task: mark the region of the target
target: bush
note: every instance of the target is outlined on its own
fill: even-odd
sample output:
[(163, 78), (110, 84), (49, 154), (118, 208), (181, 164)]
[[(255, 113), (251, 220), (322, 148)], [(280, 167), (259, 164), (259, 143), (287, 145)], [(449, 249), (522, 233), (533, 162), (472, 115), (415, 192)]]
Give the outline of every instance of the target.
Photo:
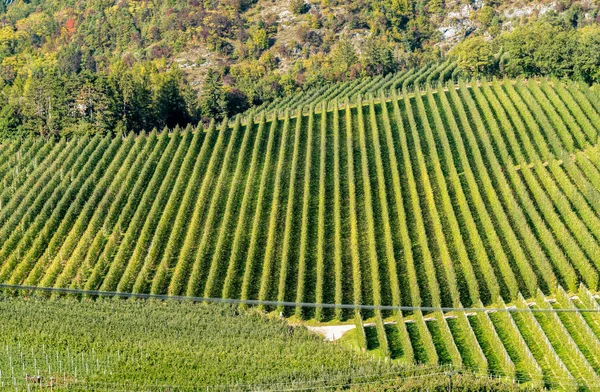
[(291, 0), (290, 3), (290, 10), (293, 14), (298, 15), (306, 13), (310, 7), (304, 0)]

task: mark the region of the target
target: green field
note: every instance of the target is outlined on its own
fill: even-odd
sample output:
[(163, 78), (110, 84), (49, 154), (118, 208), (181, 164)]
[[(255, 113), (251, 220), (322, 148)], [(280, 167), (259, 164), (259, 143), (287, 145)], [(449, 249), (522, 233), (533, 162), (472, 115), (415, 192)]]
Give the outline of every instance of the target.
[[(28, 388), (25, 375), (42, 377), (43, 390), (49, 390), (50, 376), (55, 380), (53, 390), (161, 391), (238, 390), (301, 390), (321, 389), (372, 390), (372, 388), (402, 386), (408, 388), (426, 385), (433, 390), (446, 390), (448, 368), (436, 366), (407, 366), (391, 361), (383, 361), (353, 350), (345, 344), (327, 344), (319, 337), (300, 327), (293, 327), (278, 319), (269, 319), (255, 310), (241, 311), (229, 305), (115, 300), (81, 301), (69, 299), (53, 300), (0, 297), (0, 317), (3, 321), (0, 330), (0, 390), (35, 390), (39, 388), (32, 380)], [(453, 375), (454, 386), (475, 385), (491, 385), (498, 390), (516, 390), (508, 383), (467, 373)]]
[[(440, 85), (422, 91), (354, 98), (315, 98), (286, 110), (264, 111), (202, 130), (184, 130), (123, 137), (76, 137), (60, 140), (27, 139), (3, 145), (0, 153), (0, 282), (49, 287), (226, 298), (337, 304), (402, 305), (444, 307), (505, 307), (505, 303), (523, 308), (599, 308), (595, 298), (600, 270), (600, 151), (597, 144), (600, 121), (600, 102), (597, 91), (579, 83), (548, 81), (505, 81)], [(353, 311), (323, 308), (259, 308), (283, 313), (295, 321), (357, 323), (352, 343), (383, 357), (409, 363), (446, 364), (518, 379), (533, 385), (569, 389), (600, 386), (600, 315), (482, 312), (474, 315), (411, 312)], [(363, 328), (363, 319), (375, 324)]]
[(208, 386), (261, 385), (282, 386), (287, 385), (308, 386), (320, 380), (332, 384), (364, 379), (372, 380), (393, 372), (402, 373), (402, 369), (395, 365), (373, 361), (367, 356), (337, 346), (323, 344), (318, 337), (300, 328), (293, 328), (278, 320), (268, 320), (254, 311), (240, 312), (230, 306), (118, 301), (101, 301), (93, 302), (30, 300), (4, 298), (0, 303), (0, 316), (3, 322), (0, 338), (2, 352), (0, 356), (1, 386), (10, 387), (14, 377), (23, 388), (24, 374), (41, 375), (47, 380), (50, 375), (57, 377), (57, 384), (66, 387), (88, 386), (106, 390), (119, 389), (141, 390), (165, 384), (179, 390), (196, 390)]

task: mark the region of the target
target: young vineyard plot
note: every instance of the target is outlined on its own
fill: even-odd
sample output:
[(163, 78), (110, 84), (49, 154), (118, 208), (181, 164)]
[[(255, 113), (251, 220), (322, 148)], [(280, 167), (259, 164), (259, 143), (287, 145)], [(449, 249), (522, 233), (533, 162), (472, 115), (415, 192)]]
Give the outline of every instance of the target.
[(262, 111), (269, 112), (274, 111), (282, 113), (286, 110), (296, 110), (303, 107), (307, 109), (313, 102), (328, 102), (334, 99), (341, 101), (346, 99), (353, 104), (362, 96), (383, 94), (388, 95), (394, 90), (411, 89), (420, 89), (424, 86), (433, 82), (443, 82), (455, 79), (460, 71), (455, 62), (448, 61), (420, 68), (391, 73), (386, 76), (367, 77), (350, 81), (334, 83), (328, 86), (310, 89), (265, 103), (257, 108), (252, 108), (248, 112)]
[[(600, 387), (600, 321), (597, 314), (549, 314), (529, 310), (599, 308), (592, 294), (598, 292), (600, 268), (600, 115), (596, 91), (580, 84), (554, 81), (502, 81), (449, 84), (410, 93), (405, 87), (449, 78), (454, 65), (445, 64), (425, 70), (334, 88), (209, 127), (118, 138), (80, 137), (46, 143), (29, 139), (3, 145), (0, 154), (0, 282), (19, 285), (317, 304), (313, 307), (259, 307), (301, 320), (357, 322), (356, 339), (364, 349), (408, 362), (448, 364), (557, 388)], [(466, 314), (352, 310), (319, 306), (324, 304), (389, 305), (436, 307), (519, 307), (523, 311)]]

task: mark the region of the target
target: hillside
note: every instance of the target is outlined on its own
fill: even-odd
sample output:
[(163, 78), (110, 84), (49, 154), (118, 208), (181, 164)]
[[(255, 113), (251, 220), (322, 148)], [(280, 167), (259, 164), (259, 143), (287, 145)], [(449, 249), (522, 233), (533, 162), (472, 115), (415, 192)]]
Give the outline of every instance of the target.
[(290, 391), (328, 390), (369, 391), (600, 391), (600, 0), (0, 0), (0, 390), (21, 391)]
[[(409, 363), (447, 364), (509, 377), (538, 386), (569, 388), (598, 385), (600, 320), (595, 314), (539, 313), (535, 309), (599, 309), (595, 297), (600, 269), (600, 152), (597, 145), (600, 110), (597, 91), (583, 84), (544, 79), (452, 84), (418, 90), (368, 98), (348, 93), (326, 99), (298, 97), (296, 101), (209, 127), (118, 138), (87, 136), (51, 141), (33, 138), (3, 144), (0, 156), (0, 261), (1, 283), (91, 290), (316, 303), (316, 308), (258, 306), (262, 310), (280, 312), (296, 321), (357, 324), (351, 343), (381, 356)], [(318, 304), (394, 305), (435, 307), (518, 307), (519, 313), (434, 313), (332, 309)]]
[(450, 61), (456, 64), (455, 75), (465, 78), (550, 76), (594, 83), (600, 81), (600, 21), (598, 4), (595, 0), (549, 1), (526, 2), (515, 0), (494, 1), (386, 0), (228, 0), (224, 1), (150, 0), (13, 0), (0, 3), (0, 139), (17, 138), (35, 135), (50, 137), (89, 134), (149, 133), (153, 130), (209, 123), (212, 118), (230, 117), (261, 105), (328, 88), (339, 83), (352, 83), (369, 78), (384, 78)]
[[(266, 112), (195, 133), (190, 129), (124, 138), (80, 137), (52, 142), (33, 138), (3, 145), (2, 161), (0, 279), (11, 283), (124, 291), (287, 300), (303, 299), (332, 303), (420, 303), (424, 305), (492, 303), (500, 296), (510, 302), (519, 291), (529, 298), (536, 295), (538, 287), (549, 294), (557, 283), (572, 291), (582, 282), (594, 291), (597, 287), (597, 166), (596, 145), (598, 116), (594, 91), (583, 85), (544, 81), (527, 83), (503, 81), (405, 95), (346, 104), (329, 100), (326, 113), (317, 98), (299, 117), (296, 111), (279, 112), (277, 118)], [(319, 270), (331, 272), (329, 288)], [(388, 269), (398, 264), (397, 275)], [(379, 289), (372, 281), (384, 281)]]

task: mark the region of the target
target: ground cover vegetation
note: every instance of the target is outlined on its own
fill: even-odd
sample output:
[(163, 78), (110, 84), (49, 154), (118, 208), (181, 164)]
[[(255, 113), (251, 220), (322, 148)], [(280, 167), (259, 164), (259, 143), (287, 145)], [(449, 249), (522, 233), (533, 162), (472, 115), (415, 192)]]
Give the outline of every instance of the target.
[[(251, 389), (274, 390), (330, 387), (353, 390), (364, 390), (401, 384), (408, 390), (417, 388), (416, 383), (442, 389), (446, 387), (449, 379), (443, 375), (447, 368), (435, 366), (407, 366), (377, 359), (340, 344), (334, 345), (323, 342), (320, 337), (300, 327), (293, 327), (278, 319), (269, 319), (254, 310), (242, 311), (231, 305), (109, 300), (88, 301), (3, 297), (0, 301), (0, 312), (3, 322), (0, 331), (0, 389), (5, 390), (86, 390), (141, 390), (148, 391), (247, 390)], [(465, 372), (454, 376), (454, 385), (461, 388), (467, 385), (494, 385), (499, 390), (515, 390), (510, 384)]]
[[(597, 90), (583, 83), (553, 79), (457, 82), (425, 84), (414, 91), (380, 90), (379, 96), (344, 93), (339, 99), (310, 100), (307, 105), (288, 102), (290, 109), (261, 110), (208, 126), (119, 137), (88, 135), (46, 141), (31, 137), (4, 143), (0, 152), (0, 170), (3, 179), (0, 191), (0, 280), (4, 283), (63, 288), (242, 299), (316, 303), (315, 308), (257, 307), (296, 321), (350, 323), (357, 325), (347, 339), (361, 351), (407, 363), (443, 364), (511, 378), (534, 387), (573, 389), (598, 386), (598, 321), (596, 315), (529, 313), (530, 308), (599, 308), (593, 295), (598, 289), (600, 242), (600, 154), (597, 144), (600, 115)], [(324, 307), (318, 304), (361, 304), (448, 307), (518, 307), (523, 311), (513, 314), (502, 312), (468, 314), (356, 310)]]

